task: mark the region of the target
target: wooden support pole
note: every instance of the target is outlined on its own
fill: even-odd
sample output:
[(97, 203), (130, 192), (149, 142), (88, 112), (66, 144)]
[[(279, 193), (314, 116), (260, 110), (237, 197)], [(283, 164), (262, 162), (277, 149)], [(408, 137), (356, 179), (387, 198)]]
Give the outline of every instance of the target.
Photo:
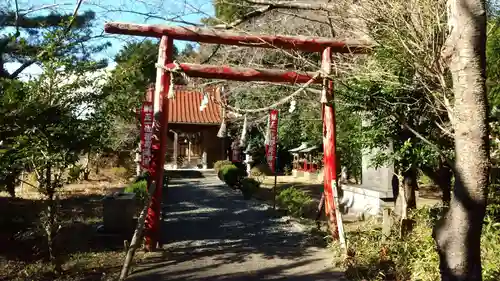
[(113, 22), (105, 23), (104, 31), (108, 33), (117, 34), (151, 37), (158, 37), (167, 36), (173, 39), (187, 41), (193, 41), (203, 43), (221, 44), (243, 46), (265, 48), (270, 48), (291, 49), (308, 52), (320, 52), (329, 47), (331, 51), (342, 53), (366, 53), (370, 51), (370, 46), (364, 42), (347, 42), (337, 41), (330, 38), (320, 37), (296, 36), (272, 35), (257, 35), (219, 30), (211, 28), (159, 25), (153, 25)]
[[(212, 79), (219, 79), (241, 81), (264, 81), (278, 83), (306, 83), (313, 78), (317, 74), (314, 72), (298, 72), (289, 70), (271, 69), (261, 69), (238, 67), (211, 65), (203, 65), (187, 63), (176, 64), (172, 63), (166, 65), (165, 68), (170, 69), (174, 69), (179, 66), (185, 74), (191, 77), (196, 77)], [(321, 83), (321, 79), (317, 79), (314, 83)]]
[(170, 130), (174, 135), (174, 140), (173, 147), (174, 151), (173, 152), (173, 161), (174, 169), (180, 168), (178, 166), (177, 160), (178, 154), (178, 133), (172, 130)]
[[(170, 81), (170, 73), (162, 70), (158, 68), (153, 99), (154, 111), (154, 133), (152, 143), (152, 155), (153, 157), (150, 170), (151, 175), (150, 182), (154, 179), (157, 185), (149, 206), (146, 223), (145, 241), (146, 249), (150, 251), (155, 251), (160, 238), (160, 223), (163, 181), (168, 125), (168, 102), (166, 99)], [(172, 38), (162, 37), (159, 48), (158, 59), (158, 64), (165, 65), (172, 62), (173, 52), (173, 42)]]
[(147, 201), (144, 206), (137, 220), (137, 225), (135, 230), (129, 247), (127, 250), (127, 252), (121, 272), (118, 280), (121, 281), (125, 280), (129, 274), (134, 255), (136, 250), (140, 247), (142, 235), (145, 225), (146, 216), (147, 212), (149, 203), (150, 204), (152, 196), (156, 190), (156, 186), (154, 181), (149, 185), (148, 192), (148, 196)]
[[(338, 240), (338, 230), (336, 214), (335, 210), (334, 191), (332, 184), (336, 184), (337, 179), (336, 172), (336, 154), (335, 131), (335, 114), (334, 107), (333, 84), (331, 80), (325, 78), (323, 85), (324, 89), (323, 90), (326, 94), (326, 103), (323, 104), (323, 137), (324, 159), (324, 182), (325, 204), (325, 210), (329, 225), (330, 230), (333, 238)], [(322, 70), (327, 75), (331, 73), (331, 58), (332, 50), (329, 47), (322, 52)]]

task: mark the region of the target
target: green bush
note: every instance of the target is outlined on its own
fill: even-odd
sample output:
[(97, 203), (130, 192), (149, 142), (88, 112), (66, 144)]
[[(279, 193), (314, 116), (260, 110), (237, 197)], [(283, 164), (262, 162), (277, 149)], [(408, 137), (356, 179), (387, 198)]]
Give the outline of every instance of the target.
[(220, 170), (221, 170), (223, 166), (230, 165), (232, 164), (232, 162), (228, 160), (221, 160), (214, 163), (214, 169), (218, 174)]
[(241, 184), (240, 188), (245, 199), (250, 199), (252, 196), (254, 194), (259, 190), (260, 186), (261, 183), (258, 181), (252, 178), (245, 178), (241, 180)]
[[(400, 223), (393, 224), (391, 235), (384, 240), (380, 228), (373, 224), (365, 224), (346, 233), (348, 245), (348, 256), (346, 260), (341, 261), (346, 270), (346, 277), (350, 280), (360, 281), (399, 280), (410, 280), (429, 281), (440, 280), (439, 267), (439, 259), (432, 233), (433, 226), (436, 220), (436, 214), (442, 212), (436, 208), (424, 207), (413, 212), (410, 216), (415, 222), (413, 229), (404, 239), (400, 238)], [(483, 275), (483, 280), (488, 281), (500, 280), (500, 270), (498, 266), (500, 262), (500, 225), (487, 217), (485, 223), (481, 240)]]
[(236, 188), (239, 184), (241, 179), (243, 178), (240, 169), (238, 169), (235, 165), (231, 164), (232, 165), (226, 165), (222, 167), (220, 171), (220, 175), (225, 183), (230, 187), (232, 188)]
[(292, 216), (298, 217), (302, 217), (311, 205), (312, 201), (312, 197), (305, 192), (294, 187), (290, 187), (280, 192), (277, 198), (277, 202), (280, 207), (287, 210), (288, 213)]
[(137, 198), (141, 201), (145, 201), (148, 196), (147, 185), (147, 181), (145, 180), (141, 180), (136, 182), (135, 182), (126, 187), (124, 191), (127, 193), (135, 193)]
[(81, 165), (74, 165), (68, 169), (68, 181), (71, 183), (77, 182), (80, 178), (81, 175), (83, 171), (83, 166)]

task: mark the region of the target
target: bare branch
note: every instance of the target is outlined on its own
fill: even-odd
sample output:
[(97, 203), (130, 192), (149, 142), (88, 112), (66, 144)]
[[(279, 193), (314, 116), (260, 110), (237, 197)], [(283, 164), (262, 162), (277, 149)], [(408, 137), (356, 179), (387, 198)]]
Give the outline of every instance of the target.
[(270, 11), (275, 8), (273, 5), (268, 5), (252, 11), (244, 15), (240, 18), (228, 24), (222, 24), (213, 26), (213, 28), (222, 29), (232, 29), (239, 25), (248, 21), (254, 18), (262, 15)]
[(36, 12), (41, 10), (54, 8), (65, 4), (51, 4), (49, 5), (43, 5), (39, 7), (29, 8), (31, 9), (25, 10), (21, 10), (22, 14), (25, 15), (29, 14), (30, 13)]
[(15, 0), (15, 6), (16, 10), (15, 15), (15, 21), (16, 33), (17, 37), (19, 33), (19, 7), (18, 2), (19, 1)]
[(221, 46), (219, 43), (212, 52), (201, 64), (205, 64), (209, 62), (217, 53), (219, 50)]
[(300, 2), (280, 1), (257, 0), (245, 0), (246, 2), (257, 5), (271, 5), (275, 7), (275, 8), (288, 9), (316, 10), (329, 11), (335, 10), (334, 9), (334, 5), (327, 3), (304, 3)]

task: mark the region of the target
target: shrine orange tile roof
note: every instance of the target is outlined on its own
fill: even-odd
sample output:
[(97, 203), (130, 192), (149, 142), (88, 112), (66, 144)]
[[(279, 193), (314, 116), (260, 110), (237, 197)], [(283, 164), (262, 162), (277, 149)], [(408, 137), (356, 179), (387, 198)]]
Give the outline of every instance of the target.
[(191, 89), (185, 86), (179, 85), (175, 87), (175, 99), (169, 99), (169, 106), (168, 121), (169, 123), (184, 124), (198, 124), (213, 125), (221, 123), (221, 106), (211, 99), (215, 98), (220, 101), (217, 91), (214, 89), (205, 89), (210, 93), (212, 97), (204, 110), (200, 111), (199, 107), (203, 98), (203, 93), (198, 89)]

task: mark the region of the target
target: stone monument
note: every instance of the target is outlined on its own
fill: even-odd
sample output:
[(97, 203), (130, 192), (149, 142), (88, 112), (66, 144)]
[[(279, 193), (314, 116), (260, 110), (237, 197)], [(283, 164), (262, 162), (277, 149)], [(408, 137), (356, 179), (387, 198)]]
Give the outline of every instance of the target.
[[(361, 176), (362, 180), (361, 185), (357, 185), (345, 184), (341, 186), (344, 195), (340, 203), (344, 210), (344, 212), (367, 215), (378, 215), (382, 213), (384, 202), (390, 201), (388, 202), (394, 201), (393, 190), (393, 181), (395, 178), (394, 168), (393, 164), (384, 165), (378, 168), (373, 167), (372, 158), (381, 150), (375, 149), (364, 149), (362, 152), (362, 167)], [(363, 126), (367, 126), (369, 123), (363, 118)], [(392, 145), (385, 149), (388, 151), (392, 151)]]

